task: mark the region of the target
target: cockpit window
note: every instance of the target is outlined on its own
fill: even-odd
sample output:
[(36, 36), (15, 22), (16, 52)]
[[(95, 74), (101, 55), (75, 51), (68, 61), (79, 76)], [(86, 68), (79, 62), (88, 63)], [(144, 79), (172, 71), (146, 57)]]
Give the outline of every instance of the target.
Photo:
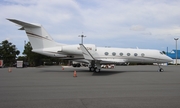
[(161, 52), (159, 53), (163, 55), (165, 53)]

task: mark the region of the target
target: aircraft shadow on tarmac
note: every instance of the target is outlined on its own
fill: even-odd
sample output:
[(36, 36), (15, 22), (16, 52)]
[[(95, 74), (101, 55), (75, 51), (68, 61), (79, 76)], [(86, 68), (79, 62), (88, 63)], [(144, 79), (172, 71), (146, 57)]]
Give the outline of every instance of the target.
[(126, 72), (126, 71), (112, 70), (113, 69), (100, 70), (102, 71), (98, 73), (92, 72), (86, 69), (74, 68), (70, 68), (72, 69), (63, 69), (65, 70), (59, 69), (60, 70), (56, 69), (44, 69), (38, 72), (45, 73), (49, 72), (47, 73), (56, 72), (62, 73), (63, 72), (68, 72), (73, 73), (75, 71), (78, 73), (92, 73), (92, 76), (103, 76), (115, 74), (118, 74)]
[[(149, 72), (147, 73), (152, 72), (158, 72), (156, 71), (152, 71), (146, 70), (148, 71), (142, 70), (144, 71), (140, 71), (132, 70), (134, 71), (130, 70), (132, 71), (126, 71), (112, 70), (102, 70), (102, 71), (98, 73), (94, 72), (90, 72), (89, 70), (84, 70), (80, 69), (79, 71), (79, 69), (75, 69), (78, 75), (78, 73), (92, 73), (91, 76), (107, 76), (117, 74), (127, 73), (132, 72)], [(64, 72), (73, 73), (74, 71), (74, 69), (70, 70), (69, 69), (67, 70), (43, 70), (39, 72), (57, 72), (61, 73)]]
[(108, 70), (110, 71), (102, 71), (99, 73), (97, 73), (93, 72), (92, 76), (104, 76), (116, 74), (124, 73), (126, 71), (112, 71)]
[(106, 70), (102, 70), (99, 72), (98, 73), (87, 70), (78, 70), (78, 74), (79, 72), (84, 73), (82, 72), (92, 73), (92, 76), (104, 76), (116, 74), (124, 73), (125, 71), (114, 70), (108, 69), (104, 69)]
[(135, 72), (139, 72), (137, 73), (142, 72), (156, 72), (158, 71), (153, 71), (141, 70), (143, 71), (135, 70), (125, 71), (111, 70), (106, 70), (104, 71), (99, 72), (101, 73), (97, 73), (93, 72), (93, 76), (101, 76), (110, 75), (124, 73)]
[(139, 72), (137, 73), (142, 72), (158, 72), (158, 71), (154, 69), (152, 70), (142, 70), (144, 69), (140, 70), (128, 70), (124, 71), (120, 70), (108, 69), (102, 69), (101, 72), (97, 73), (93, 72), (88, 71), (90, 70), (84, 69), (76, 68), (73, 68), (69, 69), (62, 69), (64, 70), (60, 69), (44, 69), (39, 72), (60, 72), (58, 73), (65, 72), (69, 72), (73, 73), (75, 71), (78, 73), (92, 73), (92, 76), (104, 76), (116, 74), (124, 73), (135, 72)]

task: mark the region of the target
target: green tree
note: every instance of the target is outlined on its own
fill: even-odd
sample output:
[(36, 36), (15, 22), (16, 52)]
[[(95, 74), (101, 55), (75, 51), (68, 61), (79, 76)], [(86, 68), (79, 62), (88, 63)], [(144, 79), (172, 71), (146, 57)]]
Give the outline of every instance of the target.
[(26, 62), (29, 62), (30, 66), (36, 66), (43, 65), (43, 59), (49, 58), (48, 57), (43, 55), (32, 52), (32, 47), (29, 41), (24, 47), (24, 49), (23, 53), (26, 57)]
[(23, 55), (24, 53), (25, 57), (26, 60), (24, 61), (27, 62), (31, 65), (29, 66), (35, 66), (44, 65), (44, 63), (45, 62), (46, 62), (45, 64), (48, 65), (59, 65), (57, 64), (62, 63), (66, 64), (69, 62), (66, 60), (62, 60), (52, 57), (50, 57), (39, 54), (32, 52), (32, 47), (29, 41), (24, 47)]
[(19, 49), (18, 51), (16, 47), (16, 46), (12, 44), (12, 43), (7, 40), (5, 40), (1, 42), (0, 45), (0, 59), (2, 59), (5, 65), (8, 66), (12, 66), (13, 63), (15, 63), (17, 57), (20, 53)]

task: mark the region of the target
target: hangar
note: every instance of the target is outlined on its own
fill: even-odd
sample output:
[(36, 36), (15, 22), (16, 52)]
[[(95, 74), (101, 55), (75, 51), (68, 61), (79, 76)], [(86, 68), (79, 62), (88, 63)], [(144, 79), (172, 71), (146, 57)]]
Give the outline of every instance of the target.
[(173, 60), (172, 64), (176, 64), (176, 52), (177, 54), (177, 64), (180, 64), (180, 50), (175, 51), (177, 50), (172, 50), (172, 51), (167, 53), (167, 56), (171, 57)]

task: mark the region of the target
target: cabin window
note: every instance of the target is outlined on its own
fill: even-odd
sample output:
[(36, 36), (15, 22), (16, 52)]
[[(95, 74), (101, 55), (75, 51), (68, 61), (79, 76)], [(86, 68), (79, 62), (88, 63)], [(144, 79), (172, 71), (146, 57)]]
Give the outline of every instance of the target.
[(135, 53), (134, 52), (134, 56), (137, 56), (139, 54)]
[(130, 53), (127, 53), (127, 56), (130, 56)]
[(143, 53), (140, 55), (143, 57), (146, 55)]
[(122, 56), (123, 56), (123, 55), (122, 51), (119, 55)]
[(114, 56), (117, 54), (114, 52), (111, 54)]
[(107, 52), (103, 53), (107, 56), (109, 53)]

